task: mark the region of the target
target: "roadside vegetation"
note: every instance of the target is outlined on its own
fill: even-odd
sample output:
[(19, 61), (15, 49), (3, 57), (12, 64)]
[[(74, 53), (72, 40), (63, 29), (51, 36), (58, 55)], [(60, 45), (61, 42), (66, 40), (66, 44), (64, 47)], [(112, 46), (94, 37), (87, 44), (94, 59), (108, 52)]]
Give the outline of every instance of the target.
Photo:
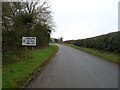
[(75, 45), (77, 46), (80, 46), (93, 49), (106, 51), (109, 52), (113, 52), (117, 54), (120, 54), (120, 37), (119, 39), (120, 35), (120, 31), (115, 32), (110, 33), (102, 35), (101, 35), (94, 37), (83, 39), (76, 40), (71, 43)]
[[(48, 61), (52, 55), (56, 52), (58, 47), (56, 45), (52, 44), (50, 44), (47, 48), (41, 49), (42, 50), (37, 49), (30, 51), (30, 50), (26, 53), (24, 53), (18, 56), (22, 56), (20, 57), (13, 57), (16, 59), (20, 58), (19, 59), (19, 61), (15, 63), (7, 64), (3, 65), (2, 78), (2, 82), (3, 80), (2, 84), (3, 88), (12, 88), (23, 87), (31, 80), (33, 75), (36, 73), (37, 73), (38, 68), (39, 69), (42, 69), (43, 68), (43, 64), (46, 62), (48, 62)], [(9, 57), (8, 58), (9, 60)]]
[(107, 52), (99, 50), (97, 50), (89, 48), (78, 46), (71, 44), (66, 44), (60, 43), (63, 45), (69, 46), (83, 51), (97, 56), (101, 57), (114, 63), (118, 63), (119, 65), (120, 61), (120, 55), (112, 52)]
[[(49, 2), (45, 0), (40, 0), (40, 2), (2, 2), (2, 70), (2, 84), (3, 88), (13, 88), (21, 86), (21, 83), (26, 83), (30, 78), (32, 73), (34, 73), (42, 64), (48, 60), (52, 54), (56, 52), (57, 46), (49, 44), (50, 40), (50, 36), (55, 27), (54, 25), (52, 13), (51, 9), (51, 5), (49, 5)], [(22, 37), (36, 37), (36, 45), (34, 48), (34, 50), (32, 50), (32, 47), (28, 47), (22, 46)]]
[[(52, 14), (51, 8), (48, 1), (44, 0), (40, 0), (40, 2), (3, 2), (2, 5), (2, 47), (3, 57), (6, 54), (10, 53), (15, 55), (17, 53), (22, 52), (24, 51), (24, 47), (21, 45), (21, 41), (22, 37), (36, 37), (37, 42), (36, 40), (37, 46), (34, 48), (43, 48), (47, 46), (48, 46), (50, 39), (50, 35), (53, 30), (54, 30), (54, 26)], [(32, 48), (27, 48), (30, 49)], [(4, 60), (3, 61), (4, 63)]]

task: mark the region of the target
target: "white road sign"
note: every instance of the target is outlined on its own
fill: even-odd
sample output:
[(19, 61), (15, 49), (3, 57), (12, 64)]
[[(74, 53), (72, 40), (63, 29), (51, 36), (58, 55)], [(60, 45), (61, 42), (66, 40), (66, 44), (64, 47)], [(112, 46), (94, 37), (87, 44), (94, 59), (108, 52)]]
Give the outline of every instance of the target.
[(36, 46), (36, 37), (22, 37), (22, 45), (25, 46)]

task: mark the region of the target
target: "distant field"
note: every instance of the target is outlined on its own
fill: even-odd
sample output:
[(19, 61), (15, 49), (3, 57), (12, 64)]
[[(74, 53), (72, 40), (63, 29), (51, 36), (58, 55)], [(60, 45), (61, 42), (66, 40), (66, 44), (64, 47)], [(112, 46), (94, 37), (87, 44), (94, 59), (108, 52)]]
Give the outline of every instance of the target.
[(11, 64), (7, 64), (3, 65), (3, 69), (2, 73), (3, 75), (2, 79), (3, 83), (2, 84), (3, 88), (9, 88), (24, 87), (20, 85), (22, 84), (20, 83), (22, 83), (26, 84), (31, 78), (33, 73), (35, 73), (38, 68), (40, 68), (43, 63), (49, 60), (52, 55), (56, 52), (58, 47), (56, 45), (52, 44), (50, 44), (49, 47), (39, 50), (36, 50), (30, 51), (25, 54), (21, 55), (21, 59), (23, 59), (19, 61), (19, 62)]
[(98, 50), (94, 50), (89, 48), (81, 47), (70, 44), (63, 44), (61, 45), (66, 45), (72, 47), (86, 52), (97, 56), (101, 57), (114, 63), (120, 63), (120, 55), (115, 53), (110, 52), (106, 52)]

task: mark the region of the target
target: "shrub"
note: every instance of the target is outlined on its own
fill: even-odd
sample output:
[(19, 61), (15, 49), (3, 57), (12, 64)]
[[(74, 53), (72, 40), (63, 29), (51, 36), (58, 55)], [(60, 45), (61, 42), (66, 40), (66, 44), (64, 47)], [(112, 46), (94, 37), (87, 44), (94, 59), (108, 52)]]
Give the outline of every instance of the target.
[(120, 31), (116, 32), (114, 32), (103, 35), (98, 36), (90, 38), (84, 39), (73, 41), (73, 44), (79, 46), (90, 48), (92, 48), (100, 50), (109, 51), (117, 53), (120, 53), (120, 37), (119, 39), (120, 35)]

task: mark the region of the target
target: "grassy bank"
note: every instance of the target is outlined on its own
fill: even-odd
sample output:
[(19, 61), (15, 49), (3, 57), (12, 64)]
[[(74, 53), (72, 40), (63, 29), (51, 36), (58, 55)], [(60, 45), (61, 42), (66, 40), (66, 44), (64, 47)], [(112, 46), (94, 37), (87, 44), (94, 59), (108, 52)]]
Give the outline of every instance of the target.
[(114, 63), (120, 63), (120, 55), (115, 53), (110, 52), (106, 52), (98, 50), (94, 50), (89, 48), (81, 47), (70, 44), (63, 44), (61, 45), (66, 45), (72, 47), (86, 52), (97, 56), (101, 57)]
[(23, 83), (27, 83), (31, 78), (33, 74), (34, 73), (35, 73), (37, 69), (41, 67), (42, 69), (41, 65), (47, 61), (48, 61), (51, 56), (56, 52), (58, 47), (56, 45), (52, 44), (50, 44), (49, 47), (39, 50), (33, 50), (23, 54), (22, 56), (21, 54), (21, 59), (23, 59), (15, 63), (11, 64), (7, 64), (3, 65), (3, 69), (2, 74), (3, 75), (2, 79), (3, 83), (2, 84), (3, 88), (11, 88), (22, 87), (21, 84), (21, 83), (25, 82)]

